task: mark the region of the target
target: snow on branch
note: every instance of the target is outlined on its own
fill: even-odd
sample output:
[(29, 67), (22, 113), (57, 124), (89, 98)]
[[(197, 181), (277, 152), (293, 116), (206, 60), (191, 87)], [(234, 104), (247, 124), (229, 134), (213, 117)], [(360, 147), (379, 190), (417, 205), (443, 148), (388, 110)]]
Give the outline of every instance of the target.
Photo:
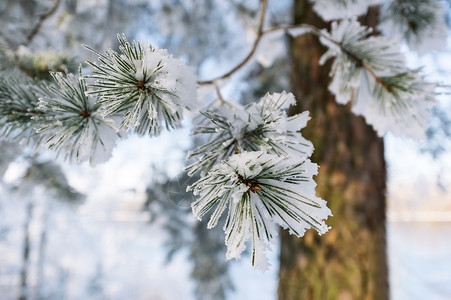
[(165, 122), (166, 129), (179, 127), (183, 112), (183, 108), (195, 107), (197, 102), (196, 89), (196, 76), (184, 63), (168, 54), (166, 50), (153, 48), (149, 45), (136, 42), (129, 43), (124, 35), (118, 35), (120, 54), (110, 49), (102, 54), (86, 46), (98, 55), (100, 64), (87, 61), (94, 69), (88, 78), (96, 79), (95, 83), (90, 84), (89, 94), (100, 98), (103, 117), (118, 116), (123, 120), (118, 128), (123, 129), (134, 128), (134, 131), (142, 135), (147, 134), (158, 135), (161, 129), (161, 120)]
[(281, 93), (267, 94), (258, 102), (243, 106), (238, 104), (222, 103), (202, 113), (204, 118), (193, 132), (195, 134), (205, 134), (209, 136), (208, 141), (204, 144), (188, 153), (187, 159), (197, 158), (197, 161), (187, 167), (190, 175), (201, 169), (204, 174), (216, 164), (235, 153), (263, 150), (282, 156), (288, 156), (309, 157), (313, 151), (313, 146), (311, 142), (306, 140), (298, 131), (306, 126), (309, 119), (308, 112), (289, 117), (286, 114), (285, 109), (296, 102), (292, 93)]
[(33, 128), (37, 123), (37, 121), (32, 119), (33, 116), (43, 114), (45, 113), (38, 108), (38, 103), (37, 98), (41, 95), (45, 95), (45, 88), (44, 84), (25, 78), (9, 78), (0, 78), (0, 136), (6, 137), (12, 139), (26, 140), (35, 135)]
[(330, 74), (332, 78), (329, 89), (336, 97), (337, 102), (345, 104), (352, 100), (352, 108), (353, 112), (364, 116), (367, 122), (373, 126), (380, 136), (384, 135), (387, 131), (391, 131), (397, 135), (404, 135), (419, 139), (423, 137), (430, 109), (434, 104), (434, 94), (435, 84), (426, 82), (418, 70), (409, 70), (406, 66), (403, 56), (395, 39), (379, 36), (370, 36), (372, 29), (361, 25), (356, 19), (350, 19), (339, 22), (333, 22), (330, 32), (323, 30), (319, 40), (330, 49), (320, 58), (321, 65), (330, 58), (334, 58)]
[(35, 127), (37, 133), (40, 134), (41, 142), (51, 150), (54, 150), (63, 155), (69, 160), (78, 162), (89, 160), (92, 165), (106, 161), (110, 156), (117, 139), (120, 135), (116, 131), (112, 119), (102, 117), (100, 109), (102, 107), (97, 103), (97, 99), (87, 95), (87, 88), (85, 79), (81, 75), (81, 69), (78, 77), (72, 74), (64, 75), (61, 73), (51, 73), (57, 85), (48, 86), (48, 93), (39, 99), (39, 109), (45, 113), (31, 117), (39, 123)]
[[(328, 49), (320, 59), (321, 64), (332, 58), (330, 90), (341, 104), (352, 102), (352, 112), (364, 116), (380, 135), (392, 130), (395, 134), (419, 137), (428, 118), (430, 108), (434, 103), (435, 84), (426, 82), (418, 70), (408, 70), (398, 46), (398, 39), (372, 35), (372, 30), (352, 18), (332, 23), (330, 31), (322, 30), (308, 24), (281, 26), (263, 29), (267, 0), (262, 0), (256, 38), (247, 56), (228, 72), (214, 79), (197, 82), (193, 72), (181, 61), (172, 57), (167, 51), (134, 41), (130, 43), (124, 35), (118, 35), (119, 53), (109, 48), (104, 54), (85, 46), (98, 55), (98, 62), (87, 62), (93, 69), (91, 75), (86, 76), (62, 73), (51, 73), (54, 84), (40, 83), (29, 80), (0, 78), (0, 135), (15, 138), (31, 138), (75, 162), (88, 160), (93, 164), (104, 161), (109, 157), (117, 139), (127, 130), (140, 134), (158, 135), (164, 125), (168, 129), (180, 127), (184, 109), (198, 108), (196, 85), (214, 85), (220, 101), (202, 112), (194, 134), (206, 136), (206, 142), (190, 152), (186, 158), (192, 162), (186, 168), (191, 176), (198, 172), (201, 178), (188, 188), (198, 197), (191, 205), (196, 218), (209, 217), (208, 228), (215, 227), (223, 213), (228, 210), (224, 228), (228, 259), (239, 258), (251, 239), (251, 265), (262, 270), (267, 270), (269, 263), (265, 254), (277, 235), (279, 225), (298, 237), (303, 236), (306, 229), (313, 228), (321, 235), (330, 228), (324, 222), (332, 214), (324, 200), (316, 197), (314, 177), (319, 167), (309, 160), (314, 146), (300, 134), (300, 130), (306, 126), (310, 116), (305, 112), (289, 117), (285, 110), (296, 101), (294, 96), (287, 92), (267, 94), (257, 102), (243, 106), (225, 101), (219, 92), (218, 81), (229, 77), (245, 66), (255, 55), (263, 35), (282, 30), (293, 36), (315, 34)], [(383, 7), (381, 28), (395, 36), (402, 35), (411, 47), (415, 47), (427, 35), (442, 38), (442, 6), (431, 0), (400, 0), (387, 2)], [(383, 0), (311, 0), (316, 12), (326, 20), (362, 15), (372, 5), (382, 4)], [(71, 61), (62, 56), (58, 65), (64, 66)], [(22, 48), (24, 57), (31, 61), (32, 57)], [(47, 56), (40, 56), (40, 61), (46, 61)]]
[(246, 246), (246, 242), (251, 239), (252, 246), (251, 259), (253, 267), (264, 271), (270, 266), (265, 251), (269, 249), (277, 234), (276, 224), (289, 229), (290, 233), (299, 237), (303, 236), (306, 229), (314, 228), (321, 234), (327, 232), (329, 228), (324, 221), (331, 213), (324, 200), (316, 197), (315, 192), (316, 184), (311, 177), (317, 174), (317, 165), (308, 160), (291, 157), (283, 157), (258, 151), (236, 154), (212, 168), (206, 175), (189, 187), (199, 198), (192, 205), (194, 215), (200, 219), (212, 210), (208, 227), (215, 227), (220, 217), (228, 206), (227, 218), (224, 227), (227, 250), (227, 259), (239, 259)]
[(57, 51), (50, 49), (39, 51), (30, 51), (30, 49), (22, 45), (18, 47), (16, 51), (7, 51), (7, 55), (10, 60), (14, 62), (18, 69), (25, 73), (32, 78), (51, 80), (50, 71), (57, 72), (76, 71), (78, 65), (75, 61), (75, 58), (65, 51)]
[(309, 0), (314, 3), (313, 9), (318, 15), (326, 21), (349, 18), (362, 15), (366, 12), (369, 6), (381, 4), (386, 0)]
[(299, 131), (306, 126), (309, 117), (307, 112), (288, 117), (285, 111), (290, 105), (295, 104), (295, 97), (290, 92), (267, 94), (257, 102), (244, 106), (222, 101), (217, 105), (202, 113), (204, 117), (193, 133), (209, 135), (208, 141), (188, 154), (188, 158), (197, 158), (196, 162), (187, 167), (191, 175), (200, 170), (201, 178), (189, 188), (199, 197), (192, 205), (194, 215), (200, 219), (212, 210), (208, 228), (215, 227), (224, 210), (229, 206), (227, 219), (224, 228), (226, 234), (227, 258), (239, 258), (248, 239), (252, 239), (252, 266), (265, 271), (269, 266), (265, 253), (277, 235), (276, 224), (288, 229), (297, 236), (302, 236), (307, 228), (313, 227), (321, 234), (329, 230), (324, 221), (330, 214), (325, 201), (315, 196), (315, 185), (312, 176), (317, 174), (317, 165), (312, 163), (307, 159), (313, 152), (313, 144), (304, 138)]
[(379, 29), (385, 33), (400, 39), (404, 39), (409, 47), (417, 52), (421, 55), (430, 50), (441, 50), (445, 47), (448, 33), (448, 29), (445, 18), (445, 6), (438, 0), (392, 0), (385, 3), (381, 8), (381, 12)]

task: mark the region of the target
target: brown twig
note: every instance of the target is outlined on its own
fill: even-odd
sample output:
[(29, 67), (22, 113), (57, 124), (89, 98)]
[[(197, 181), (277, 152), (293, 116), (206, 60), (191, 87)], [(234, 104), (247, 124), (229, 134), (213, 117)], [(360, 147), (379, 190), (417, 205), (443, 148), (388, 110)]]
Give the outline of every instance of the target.
[(38, 22), (30, 34), (28, 35), (27, 40), (27, 45), (29, 45), (32, 41), (39, 31), (44, 21), (54, 14), (59, 6), (61, 1), (62, 0), (56, 0), (55, 4), (51, 10), (50, 10), (46, 13), (40, 16)]
[[(220, 101), (224, 103), (224, 99), (220, 96), (219, 90), (216, 84), (218, 80), (226, 79), (243, 67), (253, 56), (262, 37), (266, 34), (278, 31), (288, 31), (291, 29), (305, 29), (306, 33), (310, 33), (319, 37), (324, 38), (343, 49), (343, 48), (340, 42), (336, 41), (316, 27), (309, 24), (287, 25), (276, 26), (265, 30), (263, 30), (263, 23), (265, 15), (267, 3), (267, 0), (262, 0), (261, 10), (258, 28), (257, 36), (251, 49), (247, 56), (238, 64), (228, 72), (214, 79), (202, 81), (198, 81), (198, 85), (203, 85), (214, 84)], [(393, 91), (386, 81), (375, 74), (373, 70), (362, 61), (347, 51), (345, 50), (344, 52), (359, 63), (363, 69), (364, 69), (374, 78), (376, 82), (380, 84), (389, 91), (393, 93)]]
[(373, 70), (364, 64), (362, 64), (362, 66), (374, 79), (374, 80), (387, 90), (389, 92), (392, 94), (395, 94), (395, 92), (388, 82), (386, 81), (382, 78), (376, 75)]
[(247, 56), (237, 65), (232, 69), (228, 72), (216, 78), (209, 80), (202, 81), (198, 81), (198, 85), (203, 85), (214, 84), (216, 81), (227, 78), (243, 67), (252, 57), (254, 54), (263, 34), (263, 26), (264, 20), (267, 4), (267, 0), (262, 0), (262, 4), (261, 5), (259, 22), (257, 32), (257, 36), (251, 49)]
[(314, 34), (325, 38), (330, 39), (329, 37), (322, 32), (317, 28), (313, 26), (308, 24), (292, 25), (278, 26), (263, 30), (263, 25), (266, 9), (267, 4), (267, 0), (262, 0), (262, 4), (261, 9), (259, 22), (257, 32), (257, 36), (251, 49), (247, 56), (244, 59), (228, 72), (216, 78), (209, 80), (202, 81), (198, 81), (198, 85), (204, 85), (215, 84), (217, 81), (228, 78), (240, 69), (251, 59), (254, 54), (261, 39), (264, 35), (273, 32), (282, 30), (287, 31), (291, 29), (303, 28)]
[(262, 35), (281, 30), (287, 31), (291, 29), (304, 29), (309, 30), (305, 33), (311, 33), (319, 37), (324, 38), (340, 47), (343, 51), (347, 55), (352, 59), (361, 67), (365, 70), (373, 77), (375, 81), (381, 85), (388, 91), (393, 94), (394, 92), (391, 86), (382, 78), (376, 75), (372, 69), (368, 66), (360, 59), (353, 54), (348, 51), (344, 49), (341, 43), (332, 39), (327, 35), (325, 34), (319, 29), (314, 26), (307, 24), (301, 24), (297, 25), (291, 25), (279, 26), (268, 29), (264, 31)]
[(216, 82), (214, 81), (213, 83), (217, 94), (218, 96), (219, 101), (224, 104), (225, 102), (226, 104), (226, 102), (222, 96), (222, 95), (218, 86)]

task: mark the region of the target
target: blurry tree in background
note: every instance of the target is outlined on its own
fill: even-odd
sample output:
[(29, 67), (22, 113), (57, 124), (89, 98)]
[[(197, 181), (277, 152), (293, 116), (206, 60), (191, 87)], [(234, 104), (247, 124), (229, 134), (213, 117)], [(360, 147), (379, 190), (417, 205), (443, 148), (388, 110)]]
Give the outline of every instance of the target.
[[(267, 1), (175, 0), (147, 1), (106, 0), (90, 1), (73, 0), (37, 1), (19, 1), (1, 0), (0, 65), (2, 76), (25, 78), (28, 89), (18, 90), (22, 100), (33, 101), (35, 86), (50, 79), (49, 71), (75, 72), (77, 62), (94, 56), (79, 46), (83, 42), (94, 49), (119, 48), (114, 39), (116, 33), (124, 32), (129, 39), (148, 40), (182, 59), (195, 68), (199, 78), (207, 80), (230, 71), (230, 65), (238, 65), (250, 50), (256, 50), (241, 70), (213, 82), (219, 93), (211, 86), (202, 86), (199, 92), (211, 98), (222, 97), (219, 91), (244, 103), (251, 103), (268, 92), (293, 91), (298, 102), (289, 112), (293, 114), (309, 110), (312, 118), (302, 134), (316, 146), (312, 160), (321, 166), (317, 179), (319, 196), (327, 201), (334, 216), (327, 223), (333, 228), (323, 237), (309, 230), (302, 240), (282, 231), (278, 295), (280, 299), (387, 299), (389, 295), (385, 235), (385, 213), (386, 173), (382, 135), (394, 120), (384, 121), (380, 115), (373, 118), (360, 106), (363, 102), (356, 82), (379, 88), (378, 93), (363, 95), (372, 100), (394, 95), (394, 103), (415, 87), (421, 92), (430, 88), (419, 81), (417, 73), (397, 65), (398, 54), (388, 44), (381, 48), (381, 53), (367, 54), (351, 43), (374, 40), (362, 33), (351, 42), (346, 41), (346, 29), (336, 23), (331, 26), (330, 20), (361, 15), (359, 21), (374, 29), (370, 36), (383, 32), (404, 40), (411, 50), (425, 53), (424, 39), (428, 38), (428, 44), (440, 49), (446, 38), (442, 3), (435, 0), (371, 1), (343, 0), (317, 0), (269, 1), (265, 19), (256, 27)], [(193, 198), (184, 192), (197, 178), (182, 174), (172, 179), (160, 169), (159, 179), (149, 183), (144, 209), (150, 211), (152, 220), (163, 224), (168, 233), (168, 261), (178, 250), (187, 249), (193, 264), (192, 277), (196, 282), (196, 296), (200, 299), (225, 299), (232, 286), (225, 257), (224, 237), (219, 226), (207, 231), (205, 221), (192, 224), (187, 216), (192, 212), (188, 207)], [(4, 174), (11, 162), (24, 162), (26, 171), (14, 187), (4, 183), (1, 189), (31, 195), (35, 186), (43, 186), (47, 192), (53, 191), (51, 198), (75, 203), (83, 197), (71, 188), (58, 165), (50, 161), (47, 153), (32, 148), (39, 136), (33, 134), (29, 146), (13, 141), (0, 141), (0, 175)], [(24, 206), (22, 264), (20, 272), (21, 300), (33, 295), (27, 284), (27, 267), (30, 249), (29, 232), (35, 203), (31, 200)], [(450, 136), (448, 114), (436, 109), (437, 125), (427, 133), (432, 141)], [(49, 208), (42, 215), (43, 229), (39, 245), (38, 280), (35, 297), (46, 297), (40, 291), (46, 239), (46, 219), (51, 212)], [(309, 24), (326, 31), (312, 31), (310, 27), (296, 31), (290, 26), (276, 32), (263, 34), (263, 28), (274, 28), (287, 24)], [(100, 264), (90, 287), (92, 295), (101, 295), (102, 268)], [(425, 106), (413, 99), (418, 108), (407, 105), (401, 108), (413, 112), (421, 123)], [(405, 122), (411, 136), (418, 127), (413, 119), (399, 114), (397, 121)], [(347, 60), (348, 73), (334, 62), (324, 64), (324, 60), (331, 57)], [(382, 66), (379, 70), (373, 61), (379, 54), (396, 66)], [(430, 141), (428, 149), (437, 155), (443, 150)], [(0, 93), (7, 94), (8, 87), (1, 84)], [(381, 111), (393, 104), (383, 103)], [(432, 93), (423, 92), (424, 98), (428, 99)], [(1, 209), (7, 209), (7, 202), (3, 201)], [(332, 43), (337, 36), (344, 40)], [(203, 142), (200, 138), (193, 143), (197, 145)], [(393, 76), (392, 69), (397, 69), (397, 76)], [(19, 128), (22, 115), (16, 120)], [(61, 271), (62, 282), (67, 276)], [(50, 201), (42, 207), (51, 207)], [(325, 51), (329, 56), (321, 59)]]

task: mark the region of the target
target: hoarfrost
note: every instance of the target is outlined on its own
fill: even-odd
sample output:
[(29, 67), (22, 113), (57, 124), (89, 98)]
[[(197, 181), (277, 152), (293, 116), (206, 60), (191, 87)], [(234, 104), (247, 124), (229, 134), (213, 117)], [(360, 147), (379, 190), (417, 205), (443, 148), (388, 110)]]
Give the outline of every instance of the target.
[(110, 157), (117, 140), (121, 136), (117, 133), (112, 120), (103, 118), (100, 113), (99, 108), (95, 98), (88, 97), (86, 94), (86, 85), (84, 79), (80, 77), (78, 78), (71, 74), (66, 76), (59, 73), (54, 73), (53, 76), (59, 87), (49, 87), (49, 95), (39, 99), (39, 108), (45, 113), (42, 115), (38, 115), (33, 118), (40, 121), (37, 126), (36, 131), (42, 135), (42, 143), (48, 148), (56, 151), (61, 154), (66, 158), (73, 161), (80, 162), (88, 160), (93, 165), (104, 162)]
[(246, 248), (247, 241), (251, 239), (251, 258), (253, 267), (264, 271), (270, 266), (265, 253), (270, 250), (277, 234), (276, 224), (288, 229), (290, 233), (300, 237), (304, 235), (306, 229), (314, 228), (321, 234), (327, 232), (329, 228), (324, 221), (331, 213), (324, 200), (316, 197), (315, 189), (316, 185), (312, 178), (317, 172), (318, 166), (308, 160), (289, 157), (282, 157), (260, 151), (253, 151), (233, 155), (227, 160), (222, 162), (211, 169), (206, 176), (202, 178), (190, 187), (199, 197), (192, 205), (194, 215), (199, 218), (213, 210), (209, 223), (209, 227), (215, 226), (219, 218), (228, 205), (227, 219), (224, 226), (225, 236), (225, 242), (227, 246), (227, 259), (239, 259)]
[(368, 124), (372, 125), (380, 136), (384, 135), (387, 131), (391, 131), (396, 135), (403, 135), (418, 139), (423, 137), (424, 131), (431, 108), (434, 103), (434, 91), (435, 85), (424, 81), (418, 70), (409, 70), (406, 66), (404, 58), (399, 49), (399, 45), (394, 38), (389, 38), (381, 36), (369, 36), (371, 29), (361, 25), (356, 19), (350, 19), (338, 23), (333, 21), (330, 33), (324, 31), (320, 41), (329, 48), (321, 58), (319, 63), (324, 63), (327, 59), (334, 58), (330, 74), (332, 78), (328, 88), (336, 97), (337, 103), (344, 104), (352, 101), (352, 112), (364, 116)]
[(378, 28), (387, 34), (401, 40), (404, 39), (409, 47), (411, 49), (422, 55), (431, 50), (443, 50), (446, 44), (448, 33), (448, 29), (445, 18), (446, 13), (444, 5), (439, 1), (424, 0), (414, 1), (410, 3), (405, 1), (388, 1), (382, 6), (381, 13), (381, 21)]
[(165, 49), (152, 48), (149, 44), (129, 43), (124, 36), (118, 36), (122, 55), (112, 50), (107, 50), (105, 55), (95, 52), (99, 55), (100, 65), (88, 62), (95, 70), (90, 78), (97, 79), (95, 83), (90, 85), (94, 88), (88, 92), (91, 95), (99, 97), (102, 104), (102, 114), (106, 117), (117, 115), (123, 116), (119, 128), (125, 130), (133, 128), (136, 133), (158, 135), (161, 130), (161, 124), (163, 120), (167, 128), (175, 128), (180, 127), (184, 108), (195, 109), (199, 106), (196, 93), (197, 83), (197, 78), (188, 66), (181, 61), (170, 56)]
[(369, 6), (381, 4), (386, 0), (309, 0), (314, 3), (313, 8), (318, 15), (322, 17), (325, 21), (329, 21), (333, 20), (342, 19), (359, 16), (365, 14)]
[[(369, 75), (361, 72), (361, 85), (356, 92), (358, 93), (353, 101), (352, 110), (355, 114), (364, 116), (367, 123), (375, 129), (379, 136), (382, 136), (389, 131), (398, 136), (408, 136), (414, 139), (419, 140), (425, 138), (425, 129), (431, 114), (431, 108), (437, 103), (434, 101), (436, 84), (424, 82), (417, 74), (405, 74), (410, 77), (406, 89), (398, 92), (394, 95), (381, 91), (388, 94), (384, 96), (385, 100), (381, 101), (374, 93), (378, 93), (374, 79), (368, 76)], [(400, 99), (404, 99), (402, 103), (399, 103)]]
[(295, 28), (295, 27), (287, 30), (288, 34), (293, 37), (295, 37), (303, 35), (310, 32), (311, 30), (308, 28), (303, 27), (305, 28), (299, 27), (301, 28)]
[(209, 134), (208, 142), (188, 153), (188, 158), (197, 157), (197, 161), (187, 167), (191, 175), (198, 170), (204, 170), (203, 174), (207, 172), (212, 166), (235, 153), (241, 153), (247, 151), (255, 151), (262, 150), (282, 156), (290, 156), (309, 157), (313, 151), (313, 145), (301, 135), (299, 131), (306, 126), (309, 117), (307, 112), (288, 117), (285, 111), (289, 106), (295, 104), (295, 97), (290, 93), (284, 92), (280, 93), (268, 94), (261, 98), (259, 102), (243, 106), (237, 104), (221, 103), (212, 107), (202, 114), (206, 117), (201, 120), (194, 134)]

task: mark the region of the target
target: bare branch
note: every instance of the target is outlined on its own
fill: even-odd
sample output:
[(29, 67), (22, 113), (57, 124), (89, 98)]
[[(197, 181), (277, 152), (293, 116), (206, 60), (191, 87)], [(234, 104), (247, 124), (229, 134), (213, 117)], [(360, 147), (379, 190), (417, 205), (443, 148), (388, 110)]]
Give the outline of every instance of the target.
[(264, 20), (267, 4), (267, 0), (262, 0), (262, 2), (258, 27), (256, 40), (255, 40), (253, 45), (252, 48), (247, 56), (237, 65), (231, 70), (225, 74), (214, 79), (203, 81), (198, 81), (198, 85), (203, 85), (214, 84), (214, 82), (219, 80), (224, 79), (229, 77), (244, 66), (252, 57), (254, 54), (263, 34), (263, 26)]
[(55, 4), (54, 4), (53, 8), (46, 13), (40, 16), (38, 23), (36, 25), (30, 34), (28, 35), (27, 40), (27, 45), (31, 44), (32, 41), (39, 31), (44, 21), (50, 17), (55, 13), (58, 8), (60, 4), (61, 0), (56, 0)]
[(221, 103), (225, 103), (226, 102), (222, 96), (219, 88), (217, 82), (213, 82), (216, 92)]

